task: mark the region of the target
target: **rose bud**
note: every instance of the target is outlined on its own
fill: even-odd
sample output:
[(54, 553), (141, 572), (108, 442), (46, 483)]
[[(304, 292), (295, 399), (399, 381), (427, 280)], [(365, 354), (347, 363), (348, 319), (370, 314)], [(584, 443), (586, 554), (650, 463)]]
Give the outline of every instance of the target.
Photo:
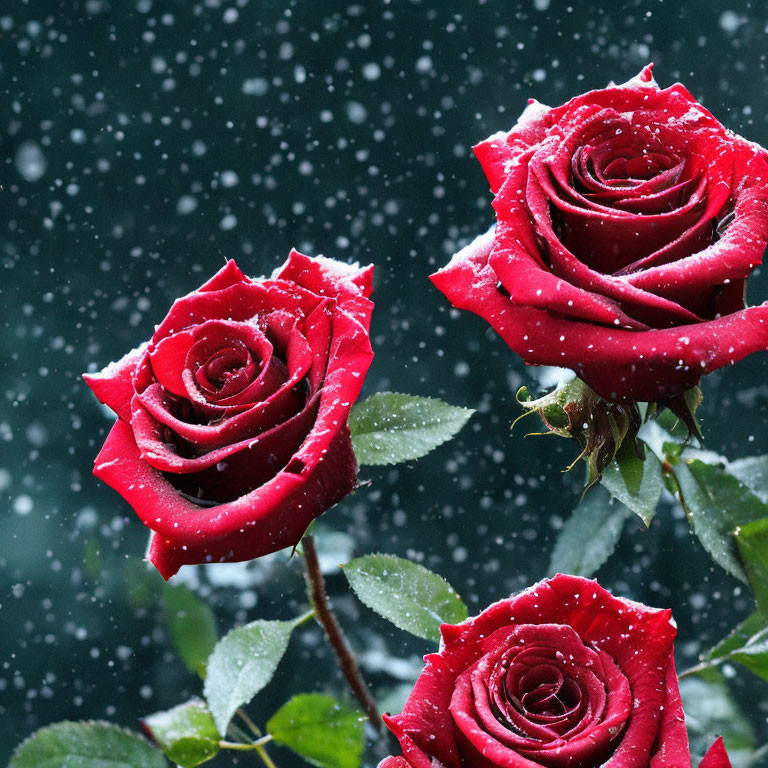
[(768, 237), (768, 152), (727, 130), (679, 84), (660, 90), (647, 67), (629, 83), (585, 93), (554, 109), (532, 101), (512, 130), (495, 134), (473, 148), (493, 191), (496, 227), (454, 256), (432, 279), (454, 306), (482, 315), (526, 363), (569, 367), (601, 397), (611, 401), (669, 401), (697, 385), (701, 376), (768, 347), (768, 303), (746, 308), (744, 287), (751, 272), (761, 261)]
[(95, 462), (94, 474), (118, 491), (152, 531), (148, 557), (167, 580), (184, 564), (249, 560), (298, 543), (311, 521), (353, 491), (358, 473), (347, 421), (373, 356), (369, 335), (373, 267), (357, 268), (324, 258), (310, 258), (294, 251), (271, 279), (249, 279), (232, 260), (199, 289), (176, 301), (149, 341), (99, 373), (83, 376), (93, 392), (119, 416)]
[[(400, 743), (403, 756), (384, 759), (379, 768), (537, 768), (691, 768), (691, 757), (673, 657), (676, 629), (669, 610), (658, 610), (613, 596), (594, 581), (560, 574), (510, 598), (497, 602), (475, 617), (457, 625), (442, 625), (440, 650), (425, 657), (426, 664), (400, 715), (383, 718)], [(699, 768), (730, 768), (724, 745), (718, 740), (701, 763)]]

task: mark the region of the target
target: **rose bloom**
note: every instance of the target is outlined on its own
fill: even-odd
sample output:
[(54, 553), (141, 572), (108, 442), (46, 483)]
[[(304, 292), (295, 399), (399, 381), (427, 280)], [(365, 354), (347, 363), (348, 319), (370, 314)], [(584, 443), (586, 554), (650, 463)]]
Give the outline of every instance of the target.
[[(426, 665), (400, 715), (383, 718), (401, 744), (403, 756), (384, 759), (379, 768), (599, 768), (690, 768), (691, 760), (673, 655), (675, 629), (670, 610), (658, 610), (613, 596), (594, 581), (560, 574), (496, 604), (459, 625), (442, 625), (440, 651), (425, 657)], [(730, 763), (720, 740), (709, 751), (700, 768), (728, 768)]]
[(248, 279), (232, 260), (199, 289), (176, 301), (149, 341), (100, 373), (84, 377), (96, 396), (119, 416), (96, 460), (94, 473), (117, 491), (131, 504), (142, 521), (153, 531), (148, 557), (167, 579), (183, 564), (247, 560), (296, 544), (312, 520), (354, 490), (358, 473), (347, 421), (373, 356), (369, 336), (373, 266), (359, 269), (329, 259), (308, 257), (294, 251), (272, 279)]
[(494, 135), (473, 148), (495, 195), (496, 227), (459, 253), (431, 279), (456, 307), (473, 311), (487, 320), (517, 354), (528, 363), (569, 367), (605, 399), (659, 401), (694, 387), (703, 375), (768, 347), (768, 304), (745, 309), (745, 281), (761, 260), (768, 236), (768, 152), (727, 130), (679, 84), (659, 90), (648, 67), (627, 84), (589, 92), (553, 109), (532, 101), (512, 130)]

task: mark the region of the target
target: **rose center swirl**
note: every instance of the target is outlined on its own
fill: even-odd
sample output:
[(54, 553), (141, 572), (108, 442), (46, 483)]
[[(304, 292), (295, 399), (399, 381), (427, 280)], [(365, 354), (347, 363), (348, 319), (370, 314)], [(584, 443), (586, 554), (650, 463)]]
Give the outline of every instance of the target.
[(582, 701), (581, 691), (577, 683), (563, 675), (562, 671), (554, 666), (541, 664), (519, 675), (517, 670), (510, 668), (505, 679), (505, 692), (510, 701), (523, 714), (533, 720), (543, 722), (550, 722), (554, 719), (562, 720), (577, 713)]
[(557, 739), (577, 727), (593, 708), (589, 706), (590, 699), (594, 699), (594, 691), (584, 690), (585, 685), (602, 689), (602, 684), (589, 673), (568, 661), (561, 652), (548, 648), (534, 648), (518, 649), (503, 656), (491, 677), (491, 692), (495, 705), (495, 714), (498, 721), (520, 735), (541, 740)]
[(232, 340), (229, 345), (215, 352), (202, 364), (198, 364), (195, 376), (198, 384), (206, 391), (220, 391), (233, 379), (242, 380), (243, 385), (258, 373), (260, 366), (260, 361), (255, 361), (250, 351), (244, 343), (238, 340)]

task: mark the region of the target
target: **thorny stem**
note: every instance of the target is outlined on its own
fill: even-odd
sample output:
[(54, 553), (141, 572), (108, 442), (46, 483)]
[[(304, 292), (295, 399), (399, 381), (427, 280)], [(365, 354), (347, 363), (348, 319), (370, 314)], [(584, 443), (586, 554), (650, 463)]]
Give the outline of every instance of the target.
[(324, 578), (321, 571), (312, 535), (306, 535), (302, 541), (306, 568), (305, 575), (310, 600), (315, 612), (315, 617), (323, 629), (336, 655), (340, 668), (346, 679), (352, 692), (362, 705), (371, 723), (379, 733), (382, 729), (382, 723), (374, 700), (363, 678), (356, 660), (328, 600)]

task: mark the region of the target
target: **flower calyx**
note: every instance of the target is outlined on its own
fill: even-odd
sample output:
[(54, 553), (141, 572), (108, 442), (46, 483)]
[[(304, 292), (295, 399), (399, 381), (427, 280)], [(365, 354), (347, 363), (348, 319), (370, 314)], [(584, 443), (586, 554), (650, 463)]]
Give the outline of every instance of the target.
[(520, 404), (526, 411), (521, 417), (537, 412), (543, 421), (546, 431), (538, 434), (553, 434), (577, 440), (582, 449), (579, 455), (564, 471), (569, 471), (580, 459), (584, 459), (587, 470), (585, 482), (585, 490), (599, 481), (603, 472), (625, 444), (633, 446), (639, 458), (644, 458), (644, 453), (637, 441), (637, 435), (643, 421), (636, 401), (614, 402), (605, 400), (580, 379), (575, 377), (544, 396), (533, 399), (525, 386), (518, 391), (516, 397)]

